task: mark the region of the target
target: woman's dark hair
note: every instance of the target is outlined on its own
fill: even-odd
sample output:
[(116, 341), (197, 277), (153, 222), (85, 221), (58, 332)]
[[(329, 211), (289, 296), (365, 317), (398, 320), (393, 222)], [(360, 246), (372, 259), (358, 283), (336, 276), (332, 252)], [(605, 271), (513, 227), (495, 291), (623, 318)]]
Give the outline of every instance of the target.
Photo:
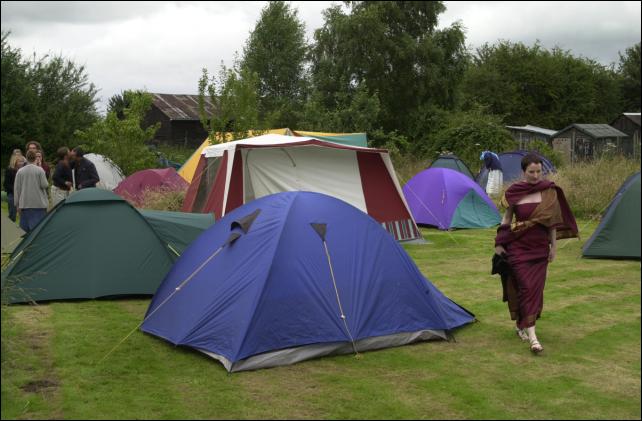
[(542, 158), (538, 155), (533, 153), (529, 153), (523, 157), (521, 161), (521, 165), (522, 171), (524, 171), (525, 173), (526, 168), (531, 164), (543, 164)]
[(66, 157), (69, 152), (69, 148), (64, 146), (59, 148), (58, 147), (57, 154), (58, 160), (62, 161)]

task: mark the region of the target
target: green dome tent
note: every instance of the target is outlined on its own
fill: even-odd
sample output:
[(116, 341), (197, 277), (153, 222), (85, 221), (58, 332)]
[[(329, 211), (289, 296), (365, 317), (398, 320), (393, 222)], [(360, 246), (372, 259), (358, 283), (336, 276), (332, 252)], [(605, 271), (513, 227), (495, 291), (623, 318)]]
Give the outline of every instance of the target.
[(191, 213), (165, 211), (149, 210), (139, 209), (141, 214), (153, 228), (161, 239), (174, 254), (181, 255), (186, 248), (204, 231), (215, 223), (213, 214)]
[(454, 154), (442, 154), (434, 161), (431, 164), (428, 168), (448, 168), (459, 172), (465, 175), (471, 179), (471, 181), (475, 179), (472, 173), (466, 164)]
[(638, 172), (626, 180), (604, 213), (600, 223), (591, 237), (583, 247), (583, 257), (594, 258), (640, 259), (641, 254), (640, 249), (641, 241), (640, 228), (641, 205), (640, 173)]
[(43, 220), (14, 250), (9, 265), (2, 275), (2, 285), (7, 287), (7, 296), (10, 303), (30, 301), (91, 298), (122, 295), (153, 294), (171, 267), (176, 257), (176, 252), (169, 247), (165, 238), (158, 234), (141, 214), (121, 197), (109, 191), (93, 188), (76, 192), (53, 208)]

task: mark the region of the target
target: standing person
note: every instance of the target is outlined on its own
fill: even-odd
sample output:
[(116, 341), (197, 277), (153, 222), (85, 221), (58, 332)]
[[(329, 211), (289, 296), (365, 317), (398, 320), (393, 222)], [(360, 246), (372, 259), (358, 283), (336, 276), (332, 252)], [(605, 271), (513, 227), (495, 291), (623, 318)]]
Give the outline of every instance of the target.
[[(515, 183), (510, 186), (502, 199), (502, 204), (507, 208), (495, 240), (495, 253), (507, 261), (510, 269), (507, 281), (507, 298), (511, 319), (516, 321), (516, 331), (522, 340), (529, 340), (531, 352), (538, 353), (544, 349), (536, 336), (535, 328), (536, 320), (540, 317), (543, 307), (543, 296), (548, 264), (556, 258), (557, 239), (577, 237), (578, 233), (576, 222), (561, 188), (550, 181), (542, 179), (542, 160), (538, 155), (528, 154), (521, 160), (521, 167), (524, 173), (524, 180)], [(515, 215), (517, 222), (512, 222)]]
[(36, 151), (36, 162), (35, 160), (36, 165), (40, 167), (44, 170), (46, 178), (49, 179), (50, 175), (50, 168), (48, 164), (44, 161), (44, 156), (42, 151)]
[(17, 209), (14, 203), (14, 185), (17, 172), (24, 164), (26, 160), (19, 149), (13, 151), (8, 167), (5, 172), (4, 184), (3, 186), (7, 194), (7, 198), (9, 214), (9, 218), (14, 222), (16, 222)]
[(17, 171), (14, 187), (14, 203), (20, 216), (20, 227), (27, 233), (37, 226), (40, 221), (45, 217), (48, 205), (48, 200), (47, 193), (48, 183), (43, 169), (35, 164), (36, 158), (36, 152), (30, 149), (26, 154), (27, 164)]
[(76, 147), (71, 152), (72, 169), (74, 170), (75, 182), (76, 183), (75, 188), (78, 190), (95, 187), (100, 180), (95, 165), (90, 161), (84, 157), (84, 152), (81, 147)]
[(45, 172), (47, 179), (49, 179), (50, 173), (50, 169), (49, 165), (45, 161), (44, 151), (40, 143), (32, 140), (26, 144), (26, 151), (33, 150), (40, 153), (40, 157), (37, 157), (37, 161), (36, 164), (42, 168)]
[(483, 151), (480, 157), (480, 159), (484, 161), (484, 167), (487, 169), (488, 173), (487, 183), (485, 187), (486, 193), (490, 196), (495, 196), (500, 194), (503, 184), (503, 173), (501, 163), (497, 154), (490, 151)]
[(61, 201), (68, 197), (72, 188), (72, 171), (69, 164), (69, 148), (65, 147), (60, 147), (57, 152), (58, 161), (56, 165), (52, 179), (53, 183), (51, 187), (51, 192), (52, 206), (56, 206)]

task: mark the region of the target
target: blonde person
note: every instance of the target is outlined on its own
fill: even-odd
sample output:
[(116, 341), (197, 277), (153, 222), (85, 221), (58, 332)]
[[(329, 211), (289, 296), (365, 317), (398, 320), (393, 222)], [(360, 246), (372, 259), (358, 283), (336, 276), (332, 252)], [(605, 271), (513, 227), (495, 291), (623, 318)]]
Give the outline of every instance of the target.
[(17, 209), (14, 203), (14, 186), (16, 175), (19, 169), (25, 164), (26, 160), (19, 149), (15, 149), (12, 154), (9, 164), (5, 172), (4, 182), (3, 186), (7, 194), (7, 198), (9, 214), (9, 218), (14, 222), (16, 222)]
[(68, 197), (72, 188), (72, 173), (69, 162), (69, 147), (62, 147), (57, 150), (57, 156), (58, 160), (52, 177), (51, 196), (52, 206), (54, 207), (61, 201)]

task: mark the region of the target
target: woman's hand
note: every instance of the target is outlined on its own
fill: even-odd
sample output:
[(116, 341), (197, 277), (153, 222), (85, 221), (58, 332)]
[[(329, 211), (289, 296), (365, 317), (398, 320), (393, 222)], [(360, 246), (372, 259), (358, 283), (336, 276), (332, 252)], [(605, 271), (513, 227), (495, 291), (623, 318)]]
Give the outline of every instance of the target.
[(506, 252), (506, 251), (502, 245), (499, 245), (495, 247), (495, 253), (499, 255), (505, 254)]
[(556, 252), (556, 247), (554, 246), (552, 246), (549, 251), (548, 262), (553, 262), (554, 258), (555, 260)]

